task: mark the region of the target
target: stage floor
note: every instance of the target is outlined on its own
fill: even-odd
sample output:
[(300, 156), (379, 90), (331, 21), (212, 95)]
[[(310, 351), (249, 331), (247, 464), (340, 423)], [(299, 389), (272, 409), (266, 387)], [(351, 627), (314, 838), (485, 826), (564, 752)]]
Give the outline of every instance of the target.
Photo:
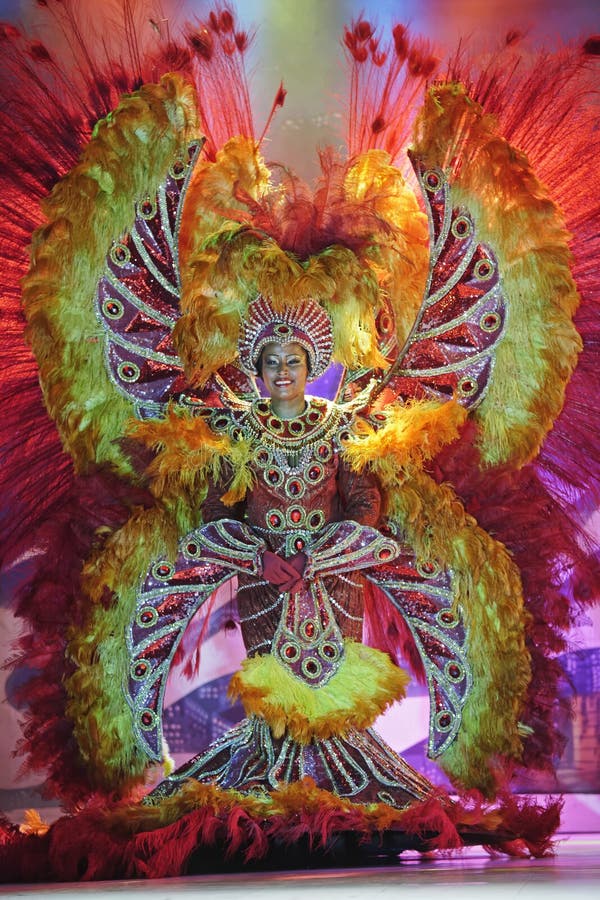
[(380, 866), (222, 874), (149, 881), (126, 881), (49, 885), (0, 886), (0, 895), (9, 898), (34, 897), (38, 900), (60, 897), (109, 898), (117, 894), (125, 898), (171, 900), (196, 894), (207, 900), (261, 900), (265, 897), (308, 898), (312, 900), (356, 900), (410, 897), (414, 900), (477, 900), (482, 897), (530, 899), (535, 898), (598, 898), (600, 894), (600, 834), (562, 834), (554, 857), (538, 860), (520, 860), (490, 856), (476, 847), (454, 856), (425, 858), (418, 854), (405, 852), (393, 866), (387, 861)]

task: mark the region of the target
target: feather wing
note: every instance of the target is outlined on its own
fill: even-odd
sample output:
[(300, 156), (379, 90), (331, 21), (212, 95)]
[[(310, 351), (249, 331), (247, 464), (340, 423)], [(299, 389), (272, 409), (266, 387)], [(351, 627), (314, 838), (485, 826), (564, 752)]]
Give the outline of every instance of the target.
[[(82, 627), (72, 629), (68, 652), (79, 663), (66, 682), (70, 711), (75, 724), (75, 735), (93, 781), (106, 790), (121, 789), (141, 777), (150, 761), (162, 762), (165, 751), (162, 730), (162, 707), (167, 678), (172, 662), (185, 631), (193, 616), (217, 588), (238, 572), (256, 575), (258, 571), (257, 559), (265, 546), (243, 523), (227, 520), (209, 524), (184, 535), (174, 553), (165, 553), (166, 545), (156, 544), (156, 534), (166, 535), (164, 523), (153, 510), (137, 522), (129, 522), (116, 538), (113, 553), (134, 546), (135, 565), (111, 569), (109, 552), (99, 557), (97, 563), (102, 579), (113, 584), (118, 599), (107, 609), (96, 605), (90, 610)], [(143, 550), (144, 543), (152, 546), (148, 553)]]
[(456, 397), (467, 409), (475, 409), (484, 399), (492, 373), (494, 352), (504, 333), (506, 316), (506, 301), (498, 269), (498, 263), (492, 248), (481, 242), (473, 218), (466, 208), (453, 206), (451, 184), (440, 168), (427, 168), (423, 160), (411, 156), (428, 212), (431, 250), (428, 280), (423, 301), (409, 336), (397, 356), (392, 370), (383, 381), (385, 389), (403, 401), (411, 399), (436, 399), (442, 401)]
[[(124, 99), (114, 113), (99, 123), (77, 166), (57, 184), (44, 205), (47, 223), (34, 234), (31, 266), (23, 285), (23, 303), (28, 322), (28, 336), (37, 359), (47, 408), (57, 425), (64, 445), (73, 457), (77, 470), (84, 471), (91, 462), (111, 464), (120, 474), (132, 474), (131, 464), (119, 443), (126, 422), (142, 398), (134, 387), (142, 372), (149, 404), (162, 400), (181, 372), (168, 343), (173, 320), (174, 246), (168, 239), (182, 194), (170, 170), (185, 153), (196, 126), (194, 91), (177, 76), (164, 76), (160, 85), (146, 87)], [(155, 306), (148, 298), (158, 283)], [(113, 277), (120, 266), (121, 279)]]
[(520, 465), (534, 457), (562, 407), (565, 389), (582, 345), (572, 319), (580, 299), (570, 269), (569, 236), (561, 214), (524, 155), (502, 138), (496, 122), (471, 100), (462, 85), (448, 84), (431, 88), (417, 123), (411, 157), (429, 216), (431, 246), (428, 282), (422, 304), (410, 334), (378, 393), (380, 398), (454, 397), (471, 411), (479, 425), (482, 457), (485, 463)]

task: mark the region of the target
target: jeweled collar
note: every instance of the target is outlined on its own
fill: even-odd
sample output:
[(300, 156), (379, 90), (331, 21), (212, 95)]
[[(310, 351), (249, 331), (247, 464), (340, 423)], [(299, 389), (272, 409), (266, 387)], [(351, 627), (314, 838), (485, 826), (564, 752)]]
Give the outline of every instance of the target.
[(275, 442), (287, 445), (301, 444), (306, 441), (311, 441), (336, 424), (339, 416), (333, 415), (336, 407), (324, 399), (308, 396), (305, 409), (301, 415), (291, 419), (281, 419), (272, 412), (270, 401), (266, 399), (257, 400), (252, 403), (249, 413), (249, 418), (252, 429), (263, 438), (267, 436)]

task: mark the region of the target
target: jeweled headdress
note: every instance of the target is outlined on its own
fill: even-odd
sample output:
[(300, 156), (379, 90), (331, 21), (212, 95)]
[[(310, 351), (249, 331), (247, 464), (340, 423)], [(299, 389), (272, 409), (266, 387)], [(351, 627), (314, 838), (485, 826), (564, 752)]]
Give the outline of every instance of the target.
[(241, 367), (247, 374), (256, 375), (259, 358), (264, 347), (271, 342), (282, 344), (294, 341), (301, 345), (308, 353), (309, 375), (308, 381), (312, 381), (324, 373), (331, 359), (333, 347), (333, 340), (331, 320), (323, 308), (313, 300), (307, 299), (293, 306), (289, 306), (282, 311), (276, 311), (266, 297), (260, 296), (248, 307), (248, 315), (242, 324), (239, 343), (239, 358)]

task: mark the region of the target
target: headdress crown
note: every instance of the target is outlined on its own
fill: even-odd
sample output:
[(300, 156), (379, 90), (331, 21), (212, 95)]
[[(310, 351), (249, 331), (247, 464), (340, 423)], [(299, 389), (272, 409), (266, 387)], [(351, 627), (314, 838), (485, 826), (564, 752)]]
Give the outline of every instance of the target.
[(241, 368), (248, 374), (256, 375), (260, 354), (267, 343), (274, 342), (281, 344), (291, 342), (299, 343), (307, 351), (309, 367), (309, 380), (314, 380), (325, 372), (330, 361), (333, 349), (333, 340), (331, 320), (325, 310), (313, 299), (305, 299), (276, 312), (266, 296), (260, 295), (249, 305), (248, 314), (241, 327), (239, 343), (239, 356)]

